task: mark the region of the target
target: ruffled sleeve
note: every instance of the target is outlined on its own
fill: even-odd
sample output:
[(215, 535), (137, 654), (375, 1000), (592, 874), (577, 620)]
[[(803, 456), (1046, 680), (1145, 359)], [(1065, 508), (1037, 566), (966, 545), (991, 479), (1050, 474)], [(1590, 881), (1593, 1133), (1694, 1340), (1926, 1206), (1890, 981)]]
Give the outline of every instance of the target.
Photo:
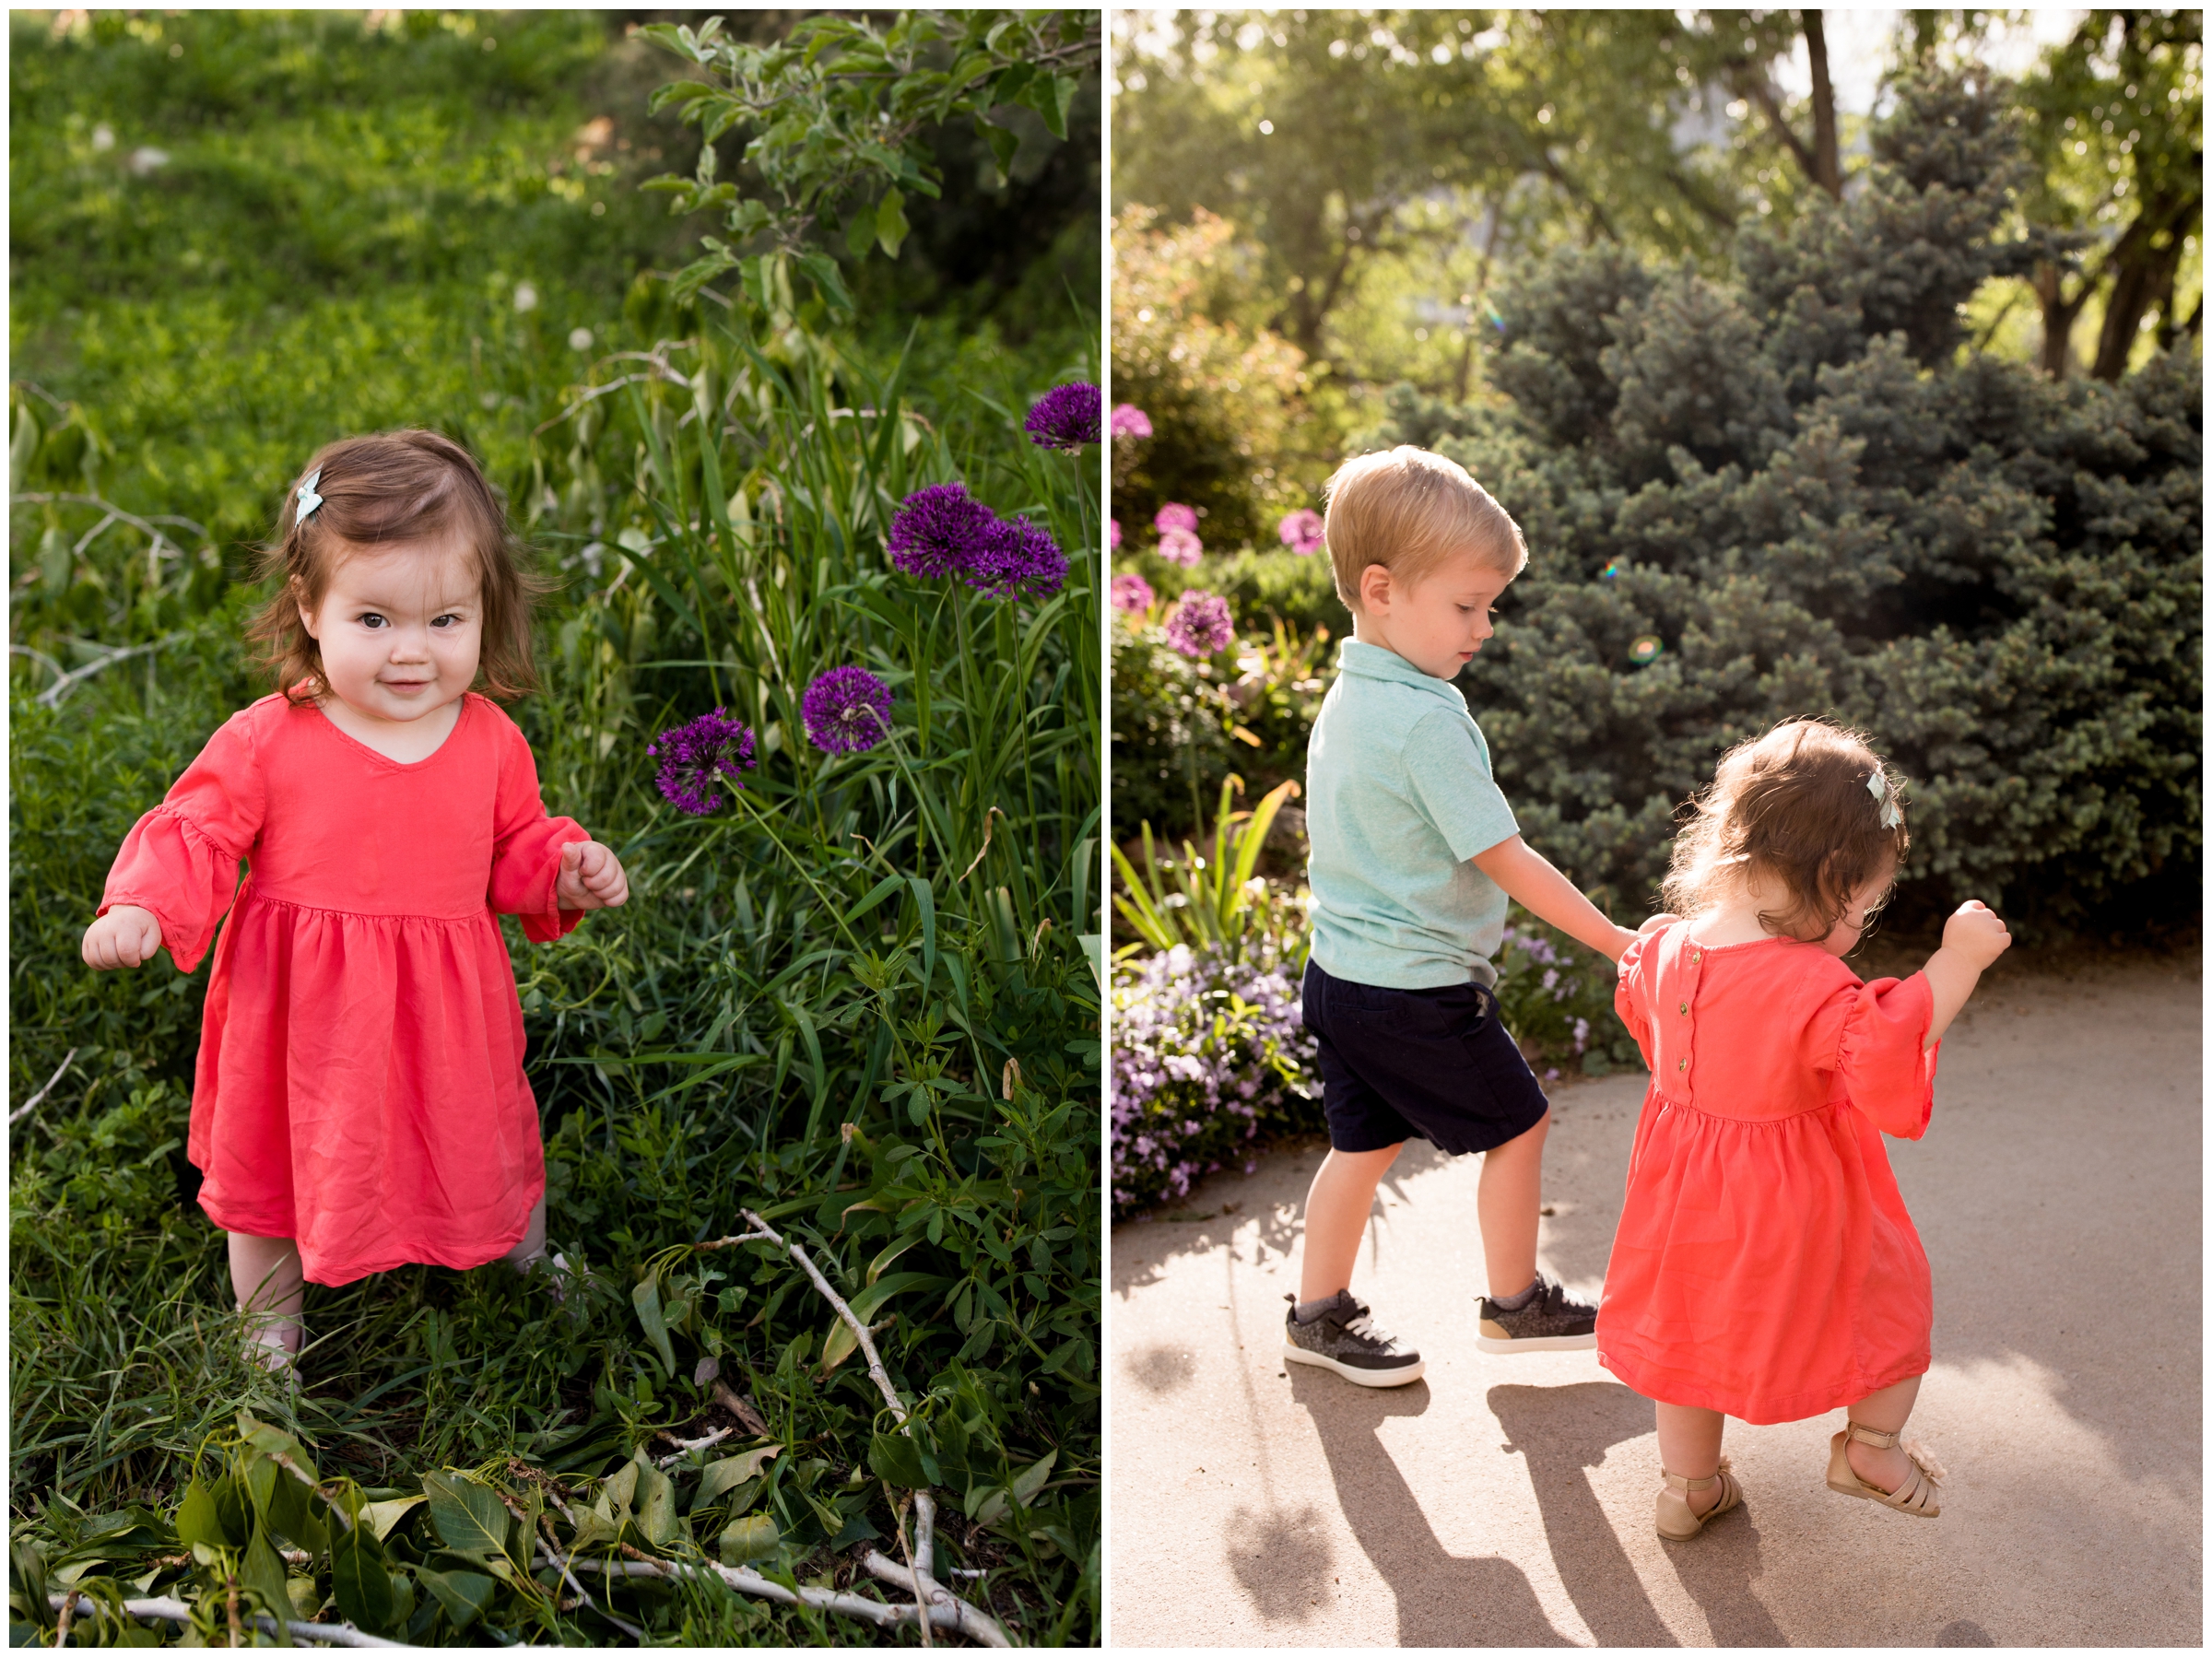
[(1917, 1139), (1924, 1133), (1932, 1113), (1933, 1084), (1940, 1048), (1924, 1047), (1934, 1011), (1932, 988), (1924, 973), (1904, 980), (1884, 979), (1836, 990), (1811, 1025), (1812, 1039), (1829, 1053), (1820, 1065), (1839, 1075), (1853, 1106), (1882, 1132), (1896, 1137)]
[(1647, 1069), (1654, 1064), (1650, 1017), (1651, 995), (1650, 975), (1655, 970), (1658, 933), (1641, 933), (1628, 947), (1618, 963), (1615, 1009), (1642, 1052)]
[(178, 970), (188, 972), (197, 967), (236, 894), (240, 863), (256, 842), (265, 811), (265, 791), (253, 747), (249, 711), (241, 711), (220, 727), (157, 806), (144, 815), (129, 832), (111, 869), (98, 913), (103, 916), (117, 905), (132, 905), (152, 912)]
[(556, 908), (555, 894), (562, 845), (588, 840), (591, 836), (571, 818), (549, 817), (542, 801), (533, 754), (521, 732), (500, 713), (509, 739), (502, 757), (495, 813), (493, 856), (488, 898), (492, 911), (520, 915), (525, 936), (533, 942), (552, 942), (572, 931), (586, 911)]

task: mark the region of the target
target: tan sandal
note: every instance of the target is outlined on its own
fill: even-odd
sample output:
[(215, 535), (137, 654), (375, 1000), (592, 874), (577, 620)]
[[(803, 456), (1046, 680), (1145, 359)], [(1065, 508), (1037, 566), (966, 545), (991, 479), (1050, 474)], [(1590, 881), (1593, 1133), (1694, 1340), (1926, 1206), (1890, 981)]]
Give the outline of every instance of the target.
[(1925, 1451), (1914, 1446), (1905, 1446), (1911, 1463), (1907, 1480), (1893, 1493), (1861, 1480), (1847, 1460), (1847, 1443), (1853, 1438), (1880, 1449), (1897, 1448), (1902, 1433), (1879, 1431), (1848, 1420), (1846, 1428), (1831, 1436), (1831, 1454), (1826, 1480), (1829, 1488), (1841, 1494), (1875, 1499), (1884, 1505), (1917, 1517), (1938, 1518), (1937, 1483), (1943, 1474)]
[[(1657, 1496), (1655, 1522), (1658, 1535), (1670, 1540), (1685, 1540), (1697, 1534), (1709, 1521), (1740, 1505), (1742, 1495), (1740, 1484), (1732, 1474), (1729, 1458), (1724, 1454), (1713, 1475), (1693, 1479), (1663, 1471), (1665, 1485)], [(1692, 1510), (1688, 1493), (1712, 1486), (1717, 1480), (1722, 1486), (1721, 1498), (1702, 1514)]]

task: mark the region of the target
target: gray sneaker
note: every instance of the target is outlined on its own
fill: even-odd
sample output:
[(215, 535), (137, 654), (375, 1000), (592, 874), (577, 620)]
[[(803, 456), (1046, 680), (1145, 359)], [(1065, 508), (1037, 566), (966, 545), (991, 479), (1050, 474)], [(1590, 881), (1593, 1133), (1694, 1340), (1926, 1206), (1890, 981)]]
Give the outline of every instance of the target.
[(1542, 1351), (1584, 1350), (1594, 1348), (1595, 1308), (1570, 1299), (1561, 1286), (1539, 1274), (1536, 1283), (1537, 1292), (1521, 1308), (1507, 1311), (1488, 1297), (1478, 1299), (1478, 1349), (1492, 1354), (1513, 1354)]
[(1425, 1366), (1420, 1355), (1372, 1325), (1369, 1307), (1342, 1289), (1312, 1322), (1300, 1322), (1296, 1314), (1296, 1295), (1285, 1296), (1292, 1304), (1287, 1314), (1283, 1357), (1288, 1361), (1322, 1367), (1356, 1384), (1371, 1387), (1393, 1387), (1409, 1383), (1422, 1376)]

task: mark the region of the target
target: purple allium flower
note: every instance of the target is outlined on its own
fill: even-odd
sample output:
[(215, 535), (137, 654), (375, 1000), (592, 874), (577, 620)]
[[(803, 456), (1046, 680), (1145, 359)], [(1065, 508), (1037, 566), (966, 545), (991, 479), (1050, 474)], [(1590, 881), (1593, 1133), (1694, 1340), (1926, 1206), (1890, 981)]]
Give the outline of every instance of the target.
[(1118, 551), (1122, 546), (1123, 538), (1122, 526), (1117, 519), (1109, 519), (1110, 535), (1110, 549)]
[(984, 544), (992, 538), (996, 520), (988, 507), (970, 497), (963, 483), (930, 486), (908, 495), (896, 513), (886, 546), (894, 565), (908, 574), (926, 579), (940, 579), (969, 570)]
[(1308, 509), (1299, 509), (1284, 516), (1278, 525), (1278, 534), (1281, 540), (1292, 552), (1300, 556), (1308, 556), (1321, 549), (1324, 544), (1324, 522), (1321, 515)]
[(1111, 417), (1111, 431), (1112, 436), (1148, 440), (1153, 434), (1153, 429), (1147, 414), (1134, 405), (1125, 403), (1115, 406)]
[(1181, 503), (1170, 502), (1162, 506), (1156, 514), (1154, 523), (1156, 530), (1163, 533), (1179, 530), (1194, 533), (1198, 529), (1199, 519), (1194, 508)]
[(1114, 608), (1130, 612), (1147, 611), (1155, 601), (1155, 593), (1142, 576), (1135, 574), (1121, 574), (1113, 577), (1111, 583), (1111, 603)]
[(1199, 561), (1203, 551), (1203, 545), (1198, 536), (1187, 530), (1180, 528), (1169, 528), (1161, 534), (1157, 550), (1163, 559), (1185, 568), (1194, 567)]
[(811, 683), (802, 698), (802, 717), (810, 741), (819, 749), (830, 754), (860, 753), (877, 746), (888, 733), (891, 690), (873, 675), (856, 665), (842, 665), (827, 670)]
[(1078, 381), (1052, 388), (1031, 408), (1024, 427), (1036, 445), (1072, 451), (1099, 442), (1102, 398), (1098, 386)]
[(1233, 637), (1233, 626), (1226, 599), (1199, 588), (1186, 591), (1167, 617), (1164, 629), (1168, 643), (1185, 655), (1195, 659), (1210, 656), (1226, 647)]
[(662, 760), (656, 782), (664, 796), (684, 813), (700, 816), (712, 814), (722, 803), (717, 779), (727, 779), (735, 788), (742, 788), (741, 772), (755, 766), (753, 732), (741, 723), (728, 718), (724, 709), (719, 709), (661, 734), (646, 753)]
[(991, 535), (980, 545), (964, 576), (972, 588), (1002, 600), (1047, 597), (1060, 591), (1067, 570), (1067, 558), (1042, 526), (1019, 516), (1007, 520), (995, 520)]

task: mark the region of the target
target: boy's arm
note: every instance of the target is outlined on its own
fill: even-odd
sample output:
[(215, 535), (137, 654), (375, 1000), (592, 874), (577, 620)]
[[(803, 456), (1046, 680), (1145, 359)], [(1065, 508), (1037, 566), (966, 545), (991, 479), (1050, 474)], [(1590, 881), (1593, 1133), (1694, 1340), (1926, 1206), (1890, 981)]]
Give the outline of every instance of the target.
[(1480, 871), (1528, 911), (1617, 963), (1639, 934), (1617, 925), (1605, 916), (1556, 867), (1515, 835), (1470, 859)]

